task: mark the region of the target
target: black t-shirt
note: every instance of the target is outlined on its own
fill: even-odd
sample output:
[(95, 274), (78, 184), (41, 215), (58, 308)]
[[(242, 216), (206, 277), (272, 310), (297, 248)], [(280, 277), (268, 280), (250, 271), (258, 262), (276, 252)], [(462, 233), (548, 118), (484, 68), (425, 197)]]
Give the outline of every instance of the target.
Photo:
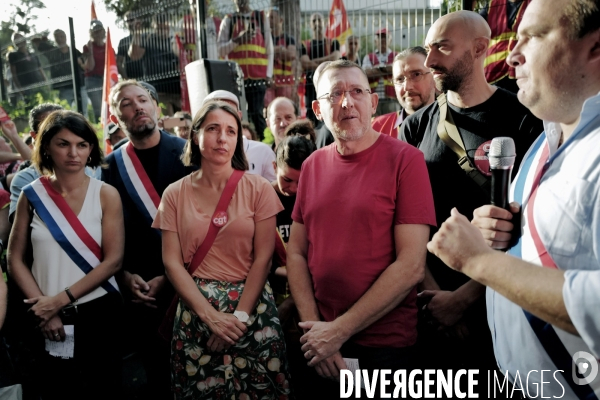
[[(330, 52), (326, 54), (325, 50), (326, 40), (317, 40), (313, 39), (310, 43), (310, 48), (308, 51), (303, 43), (302, 48), (301, 55), (308, 55), (311, 60), (324, 57), (328, 54), (330, 54), (340, 49), (340, 43), (336, 40), (332, 40), (330, 46)], [(307, 84), (312, 84), (312, 75), (314, 71), (306, 71), (307, 80)]]
[[(132, 39), (131, 35), (124, 38), (119, 41), (117, 55), (124, 58), (125, 68), (127, 75), (128, 79), (136, 79), (144, 76), (144, 64), (142, 60), (138, 60), (134, 61), (129, 57), (128, 52)], [(144, 41), (146, 37), (142, 37), (142, 41)]]
[[(294, 37), (284, 33), (282, 34), (276, 38), (272, 35), (273, 45), (276, 46), (284, 46), (286, 47), (290, 45), (294, 45), (294, 47), (296, 43)], [(282, 40), (284, 41), (285, 45), (281, 44), (279, 44), (281, 39)]]
[(159, 147), (158, 145), (148, 149), (134, 149), (134, 150), (140, 161), (153, 186), (158, 186), (157, 183), (159, 160)]
[[(45, 53), (44, 54), (50, 63), (50, 74), (52, 79), (61, 79), (61, 82), (57, 82), (53, 84), (53, 89), (72, 88), (72, 75), (70, 55), (71, 53), (70, 49), (63, 53), (61, 49), (48, 43), (41, 43), (38, 48)], [(81, 85), (84, 85), (84, 75), (83, 70), (76, 62), (76, 69), (80, 76)], [(77, 59), (82, 58), (82, 54), (79, 50), (75, 49), (76, 57)]]
[(292, 223), (292, 219), (291, 215), (295, 204), (296, 196), (285, 196), (276, 191), (276, 193), (284, 208), (284, 209), (277, 214), (276, 219), (277, 229), (282, 237), (284, 242), (288, 244), (290, 233)]
[(171, 38), (167, 37), (163, 37), (156, 34), (150, 34), (145, 38), (143, 46), (145, 50), (143, 60), (148, 82), (152, 84), (159, 93), (162, 92), (176, 94), (180, 93), (179, 63), (178, 58), (172, 51), (171, 44)]
[(41, 82), (45, 79), (40, 71), (41, 65), (37, 56), (31, 53), (25, 54), (19, 51), (13, 51), (8, 54), (8, 60), (10, 65), (15, 67), (16, 72), (16, 76), (22, 88), (31, 85)]
[[(437, 101), (406, 118), (401, 127), (401, 139), (419, 148), (424, 154), (430, 178), (434, 200), (437, 222), (439, 227), (450, 215), (450, 210), (454, 207), (468, 218), (472, 219), (474, 209), (490, 203), (490, 198), (457, 164), (458, 156), (442, 142), (437, 133), (439, 117), (439, 109)], [(489, 143), (495, 136), (511, 136), (515, 142), (517, 156), (513, 172), (517, 171), (522, 158), (533, 142), (543, 130), (542, 122), (531, 114), (529, 110), (520, 103), (515, 95), (499, 87), (494, 94), (482, 104), (466, 109), (462, 109), (449, 104), (449, 109), (467, 150), (467, 154), (471, 161), (481, 172), (489, 174), (489, 165), (487, 158)], [(427, 263), (438, 284), (445, 290), (454, 290), (466, 282), (469, 278), (450, 269), (434, 256), (429, 253)]]

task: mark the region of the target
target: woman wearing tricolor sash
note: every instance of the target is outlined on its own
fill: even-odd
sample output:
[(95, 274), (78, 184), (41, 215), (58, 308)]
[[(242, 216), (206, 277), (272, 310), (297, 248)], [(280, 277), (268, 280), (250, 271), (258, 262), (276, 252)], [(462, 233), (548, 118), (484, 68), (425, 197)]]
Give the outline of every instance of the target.
[(55, 111), (47, 118), (40, 128), (31, 160), (42, 176), (24, 188), (19, 200), (8, 250), (8, 264), (9, 272), (23, 293), (39, 325), (40, 341), (44, 343), (40, 358), (40, 386), (43, 399), (105, 399), (119, 396), (120, 355), (119, 342), (121, 297), (113, 275), (120, 269), (124, 250), (124, 233), (122, 209), (119, 194), (114, 188), (86, 175), (85, 167), (98, 167), (102, 161), (102, 152), (93, 127), (79, 114), (69, 111)]
[[(180, 297), (172, 331), (171, 350), (171, 377), (176, 399), (287, 399), (290, 393), (285, 345), (271, 288), (266, 281), (275, 244), (276, 214), (283, 208), (269, 182), (260, 176), (244, 173), (248, 167), (242, 144), (242, 127), (237, 111), (226, 103), (210, 101), (197, 112), (182, 159), (186, 165), (198, 165), (199, 170), (170, 185), (164, 192), (153, 226), (162, 230), (162, 251), (166, 273)], [(210, 243), (212, 236), (212, 244), (201, 261), (196, 264), (204, 242)]]

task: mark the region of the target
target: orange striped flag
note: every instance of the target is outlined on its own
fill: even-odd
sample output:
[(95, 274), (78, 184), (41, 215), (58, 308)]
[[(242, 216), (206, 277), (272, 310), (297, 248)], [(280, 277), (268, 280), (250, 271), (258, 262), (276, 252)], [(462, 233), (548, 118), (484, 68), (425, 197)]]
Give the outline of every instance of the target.
[(105, 149), (105, 154), (109, 154), (112, 150), (112, 146), (110, 144), (108, 132), (108, 125), (110, 121), (110, 112), (109, 99), (108, 99), (111, 89), (118, 81), (118, 72), (115, 54), (112, 46), (109, 27), (107, 28), (105, 50), (105, 59), (104, 78), (102, 98), (102, 102), (101, 121), (103, 129), (103, 135), (106, 144)]

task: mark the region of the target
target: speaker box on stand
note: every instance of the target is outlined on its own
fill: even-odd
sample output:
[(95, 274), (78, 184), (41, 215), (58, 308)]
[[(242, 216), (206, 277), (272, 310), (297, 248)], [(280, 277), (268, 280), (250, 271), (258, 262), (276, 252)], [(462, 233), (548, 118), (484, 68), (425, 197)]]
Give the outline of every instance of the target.
[(243, 74), (238, 64), (232, 61), (201, 59), (188, 64), (185, 68), (192, 116), (194, 116), (200, 108), (205, 97), (210, 93), (216, 90), (225, 90), (234, 93), (239, 99), (244, 121), (248, 118), (247, 113), (244, 87)]

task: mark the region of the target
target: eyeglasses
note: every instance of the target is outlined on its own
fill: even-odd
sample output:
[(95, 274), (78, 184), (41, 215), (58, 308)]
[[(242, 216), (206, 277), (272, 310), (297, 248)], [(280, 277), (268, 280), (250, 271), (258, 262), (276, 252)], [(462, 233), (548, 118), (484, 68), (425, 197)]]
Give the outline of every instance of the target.
[(339, 104), (341, 101), (343, 96), (347, 93), (349, 93), (351, 97), (355, 100), (362, 100), (366, 95), (371, 93), (371, 91), (367, 89), (357, 88), (352, 89), (347, 91), (337, 90), (330, 93), (326, 93), (317, 98), (317, 100), (327, 99), (333, 104)]
[(415, 83), (419, 82), (423, 79), (425, 75), (426, 75), (432, 72), (431, 71), (425, 72), (417, 71), (415, 71), (408, 74), (410, 75), (406, 76), (401, 75), (394, 79), (394, 85), (398, 85), (399, 86), (403, 85), (406, 81), (410, 81)]

